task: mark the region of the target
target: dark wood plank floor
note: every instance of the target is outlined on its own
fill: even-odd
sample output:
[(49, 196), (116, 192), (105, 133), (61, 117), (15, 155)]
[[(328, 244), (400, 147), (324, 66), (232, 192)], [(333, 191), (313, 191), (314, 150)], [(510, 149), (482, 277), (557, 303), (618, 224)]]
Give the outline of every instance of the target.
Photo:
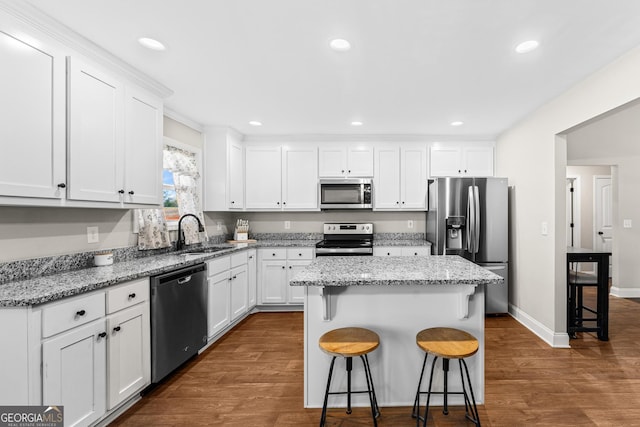
[[(571, 341), (572, 349), (552, 349), (509, 316), (488, 318), (486, 322), (486, 404), (479, 407), (482, 424), (490, 426), (640, 426), (640, 304), (611, 296), (610, 342), (600, 342), (591, 334), (584, 333)], [(318, 424), (320, 409), (303, 409), (303, 313), (261, 313), (250, 316), (239, 326), (197, 358), (189, 362), (172, 377), (146, 394), (142, 400), (112, 424), (126, 426), (314, 426)], [(330, 410), (328, 420), (330, 426), (371, 426), (369, 411), (358, 407), (350, 416), (338, 409)], [(415, 426), (409, 408), (385, 408), (379, 420), (379, 426)], [(436, 409), (428, 424), (439, 426), (464, 426), (463, 411), (458, 408), (446, 416)]]

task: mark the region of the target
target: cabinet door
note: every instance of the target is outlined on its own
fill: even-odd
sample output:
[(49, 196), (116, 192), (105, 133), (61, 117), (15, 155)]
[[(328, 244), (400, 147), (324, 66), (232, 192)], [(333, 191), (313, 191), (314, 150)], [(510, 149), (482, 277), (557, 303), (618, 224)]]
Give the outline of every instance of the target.
[(251, 209), (263, 209), (280, 210), (282, 206), (281, 203), (281, 150), (279, 145), (277, 146), (254, 146), (246, 147), (246, 192), (245, 196), (246, 208)]
[(232, 322), (247, 312), (248, 308), (248, 273), (246, 263), (245, 265), (232, 269), (230, 273), (231, 280), (230, 283), (231, 320)]
[(257, 255), (255, 250), (251, 250), (248, 254), (247, 264), (248, 298), (248, 310), (250, 310), (257, 305)]
[(76, 328), (43, 342), (42, 347), (43, 366), (42, 401), (43, 405), (64, 405), (65, 426), (89, 425), (105, 413), (106, 393), (106, 339), (105, 322), (104, 319)]
[(55, 198), (64, 198), (66, 181), (65, 174), (65, 60), (64, 54), (51, 44), (47, 44), (42, 40), (21, 39), (20, 34), (26, 34), (19, 25), (7, 18), (0, 32), (0, 78), (2, 84), (2, 94), (0, 98), (0, 116), (2, 120), (0, 127), (0, 140), (5, 148), (4, 153), (0, 157), (0, 195), (30, 197)]
[(225, 272), (208, 278), (208, 336), (210, 338), (230, 324), (230, 279), (229, 272)]
[(243, 147), (240, 143), (228, 142), (228, 208), (233, 209), (240, 209), (244, 208), (244, 164)]
[(305, 268), (305, 266), (309, 265), (312, 261), (288, 261), (287, 276), (286, 282), (287, 288), (287, 302), (293, 304), (304, 304), (304, 294), (305, 286), (290, 286), (289, 283), (296, 273)]
[(494, 152), (493, 147), (466, 147), (463, 151), (463, 169), (466, 175), (471, 176), (494, 176)]
[(283, 197), (282, 201), (284, 209), (318, 209), (318, 169), (317, 148), (315, 147), (283, 147), (283, 170), (282, 187)]
[(261, 262), (261, 303), (264, 304), (283, 304), (287, 302), (287, 296), (286, 287), (287, 283), (286, 260), (271, 260)]
[(68, 86), (69, 96), (68, 113), (69, 117), (68, 166), (69, 181), (68, 198), (78, 200), (119, 202), (123, 199), (124, 190), (123, 179), (123, 148), (124, 144), (123, 125), (123, 85), (110, 75), (88, 65), (76, 58), (69, 58)]
[(162, 100), (137, 88), (127, 87), (125, 98), (125, 127), (126, 131), (124, 164), (125, 168), (125, 193), (124, 202), (159, 205), (161, 197), (162, 153), (162, 137), (163, 129), (162, 125), (163, 111)]
[(377, 209), (400, 209), (400, 166), (399, 151), (397, 147), (384, 147), (376, 149), (375, 156), (375, 178), (373, 190), (374, 192), (374, 207)]
[(108, 404), (107, 409), (111, 410), (150, 383), (151, 374), (150, 369), (150, 339), (149, 302), (144, 302), (109, 316), (107, 322), (107, 329), (109, 333), (107, 366), (108, 380)]
[(461, 162), (461, 154), (462, 156), (461, 148), (456, 146), (447, 146), (443, 147), (431, 147), (430, 154), (430, 176), (435, 177), (458, 176), (462, 173)]
[(401, 184), (401, 209), (409, 209), (423, 210), (426, 208), (427, 192), (427, 156), (426, 147), (422, 146), (414, 147), (401, 147), (401, 154), (400, 178)]
[(356, 145), (348, 147), (347, 175), (350, 177), (372, 177), (374, 170), (374, 157), (373, 146)]
[(324, 178), (344, 177), (347, 172), (347, 156), (346, 147), (342, 146), (332, 146), (328, 147), (319, 147), (319, 177)]

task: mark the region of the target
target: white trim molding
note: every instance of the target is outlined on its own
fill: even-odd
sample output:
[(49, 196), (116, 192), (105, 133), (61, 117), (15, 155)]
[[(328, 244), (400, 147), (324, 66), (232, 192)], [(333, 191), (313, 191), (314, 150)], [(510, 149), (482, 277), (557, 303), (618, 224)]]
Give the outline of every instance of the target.
[(520, 323), (552, 347), (555, 348), (570, 348), (569, 335), (565, 332), (562, 333), (556, 332), (548, 328), (520, 309), (510, 304), (509, 307), (509, 314)]
[(610, 291), (610, 295), (621, 298), (640, 298), (640, 288), (622, 288), (614, 286), (611, 286)]

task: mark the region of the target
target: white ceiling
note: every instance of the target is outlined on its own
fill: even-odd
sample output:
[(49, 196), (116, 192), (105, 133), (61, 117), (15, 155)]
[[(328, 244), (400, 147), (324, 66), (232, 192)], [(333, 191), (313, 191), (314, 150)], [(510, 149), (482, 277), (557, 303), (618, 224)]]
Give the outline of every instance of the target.
[[(174, 94), (165, 100), (166, 107), (202, 125), (226, 125), (248, 135), (339, 134), (395, 134), (461, 137), (495, 137), (538, 107), (640, 43), (640, 0), (189, 0), (27, 0), (36, 7), (173, 90)], [(146, 50), (135, 41), (143, 36), (156, 38), (167, 45), (165, 53)], [(540, 49), (522, 56), (514, 53), (515, 44), (528, 39), (540, 40)], [(353, 46), (348, 53), (336, 53), (327, 48), (330, 38), (347, 38)], [(261, 128), (247, 125), (250, 119), (265, 123)], [(450, 121), (463, 120), (464, 126), (452, 127)], [(365, 123), (360, 127), (349, 126), (354, 119)]]

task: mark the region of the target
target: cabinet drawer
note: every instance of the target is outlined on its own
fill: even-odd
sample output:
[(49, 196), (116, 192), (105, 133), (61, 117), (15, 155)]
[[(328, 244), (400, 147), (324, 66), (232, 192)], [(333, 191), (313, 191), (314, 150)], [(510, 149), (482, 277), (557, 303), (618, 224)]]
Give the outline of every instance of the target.
[(89, 295), (77, 297), (43, 307), (42, 312), (42, 333), (43, 337), (48, 337), (70, 329), (90, 322), (105, 316), (105, 292), (100, 292)]
[(402, 256), (426, 256), (431, 255), (431, 248), (427, 246), (428, 247), (422, 246), (417, 246), (413, 247), (403, 247), (402, 250)]
[(402, 256), (402, 248), (400, 247), (374, 247), (373, 250), (373, 255), (376, 256)]
[(107, 290), (107, 301), (106, 310), (108, 314), (113, 313), (120, 310), (134, 305), (149, 299), (149, 279), (147, 278), (142, 279), (126, 283), (121, 285)]
[(302, 248), (287, 248), (287, 260), (294, 260), (298, 259), (305, 260), (310, 260), (314, 258), (314, 248), (300, 247)]
[(207, 271), (207, 276), (212, 276), (220, 273), (230, 269), (231, 267), (230, 256), (229, 255), (217, 258), (206, 261), (208, 273)]
[(272, 260), (270, 259), (286, 260), (287, 254), (287, 250), (284, 248), (273, 248), (269, 249), (264, 249), (262, 253), (262, 260)]
[(230, 267), (233, 268), (243, 265), (247, 263), (248, 255), (249, 254), (245, 251), (239, 253), (230, 255), (231, 258)]

